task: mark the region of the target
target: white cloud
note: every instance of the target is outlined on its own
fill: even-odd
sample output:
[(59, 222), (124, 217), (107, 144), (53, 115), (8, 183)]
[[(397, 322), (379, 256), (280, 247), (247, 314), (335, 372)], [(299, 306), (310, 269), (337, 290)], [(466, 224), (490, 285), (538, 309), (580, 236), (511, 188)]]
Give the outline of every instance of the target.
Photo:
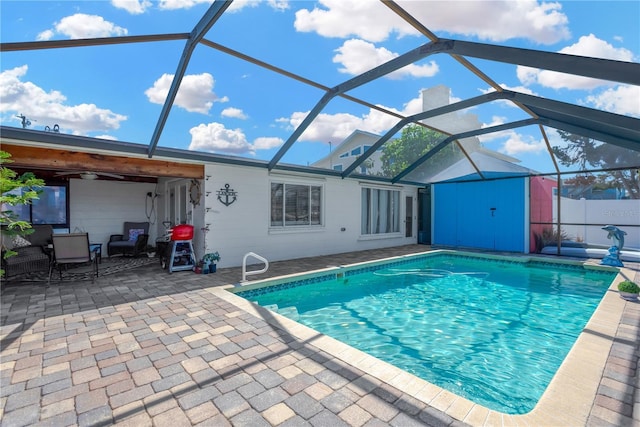
[(325, 8), (320, 8), (316, 6), (313, 10), (303, 9), (297, 11), (294, 25), (296, 30), (300, 32), (315, 32), (325, 37), (336, 37), (345, 38), (353, 36), (372, 42), (379, 42), (385, 40), (392, 31), (396, 31), (401, 34), (418, 34), (413, 28), (380, 2), (376, 1), (350, 0), (321, 0), (317, 3)]
[(248, 118), (248, 117), (242, 110), (237, 108), (230, 107), (225, 109), (221, 112), (221, 116), (225, 117), (236, 118), (244, 120)]
[[(340, 72), (353, 75), (359, 75), (375, 67), (391, 60), (399, 56), (398, 54), (390, 51), (383, 47), (377, 49), (374, 44), (358, 39), (352, 39), (344, 42), (342, 46), (336, 49), (337, 54), (333, 58), (333, 63), (339, 63), (343, 66), (337, 70)], [(401, 78), (405, 76), (420, 77), (433, 77), (438, 71), (438, 67), (434, 60), (427, 65), (422, 65), (410, 64), (386, 76), (390, 78)]]
[(152, 2), (148, 0), (111, 0), (112, 5), (117, 8), (126, 10), (128, 13), (136, 15), (144, 13), (148, 9), (152, 7)]
[(202, 3), (210, 4), (212, 0), (160, 0), (158, 5), (160, 9), (167, 10), (188, 9), (199, 4), (204, 4)]
[[(384, 133), (396, 124), (400, 119), (374, 109), (370, 109), (367, 113), (359, 117), (355, 115), (346, 113), (330, 114), (319, 114), (307, 129), (302, 134), (298, 140), (303, 141), (325, 142), (342, 140), (351, 134), (354, 130), (361, 130), (373, 133), (380, 134)], [(422, 98), (419, 96), (406, 103), (401, 111), (393, 108), (383, 107), (390, 111), (406, 116), (412, 115), (422, 111)], [(298, 127), (308, 114), (308, 112), (295, 112), (289, 117), (281, 118), (276, 121), (282, 124), (290, 131)]]
[[(492, 118), (491, 122), (482, 124), (482, 128), (486, 128), (494, 126), (498, 126), (503, 124), (507, 121), (506, 117), (500, 116), (492, 116)], [(483, 137), (487, 135), (485, 135), (481, 135), (478, 137)]]
[(275, 137), (258, 137), (254, 142), (254, 148), (257, 150), (266, 150), (279, 147), (284, 143), (283, 139)]
[[(445, 32), (456, 35), (475, 36), (481, 39), (495, 42), (518, 38), (525, 38), (539, 43), (550, 44), (569, 38), (568, 19), (561, 11), (562, 6), (559, 2), (541, 3), (535, 0), (495, 0), (490, 2), (470, 1), (398, 1), (399, 5), (413, 15), (433, 32)], [(302, 9), (296, 13), (295, 29), (301, 32), (315, 32), (323, 36), (344, 38), (355, 36), (371, 42), (379, 42), (387, 39), (393, 31), (400, 36), (417, 35), (416, 31), (381, 2), (354, 0), (320, 0), (314, 10)]]
[(189, 130), (192, 137), (188, 150), (213, 152), (239, 155), (244, 154), (255, 155), (255, 150), (264, 150), (276, 147), (283, 143), (282, 139), (265, 137), (257, 138), (253, 144), (249, 143), (244, 132), (240, 129), (228, 129), (221, 123), (212, 122), (207, 124), (202, 124)]
[[(498, 85), (504, 89), (515, 92), (520, 93), (526, 94), (534, 96), (539, 96), (536, 92), (529, 88), (525, 86), (510, 86), (502, 83)], [(492, 102), (507, 106), (513, 108), (521, 109), (522, 108), (510, 100), (502, 99), (500, 100), (492, 101)], [(480, 92), (484, 94), (495, 92), (495, 90), (492, 86), (484, 89), (480, 88)]]
[(289, 0), (268, 0), (268, 2), (269, 6), (276, 10), (282, 11), (285, 10), (289, 9)]
[[(486, 146), (492, 143), (499, 142), (500, 146), (497, 151), (512, 156), (516, 156), (523, 153), (536, 154), (546, 151), (546, 145), (543, 139), (537, 140), (530, 135), (523, 135), (518, 133), (516, 129), (508, 129), (498, 132), (494, 132), (490, 134), (479, 135), (478, 138), (482, 144)], [(482, 128), (486, 128), (501, 125), (509, 121), (506, 117), (498, 116), (493, 116), (491, 122), (482, 124)]]
[(522, 38), (543, 44), (552, 44), (569, 37), (568, 20), (565, 14), (561, 12), (562, 6), (559, 2), (539, 2), (535, 0), (496, 0), (492, 1), (440, 1), (428, 2), (428, 8), (423, 2), (401, 1), (400, 5), (412, 14), (433, 32), (445, 32), (456, 35), (475, 36), (482, 40), (487, 40), (493, 42), (500, 42), (511, 39)]
[(119, 36), (124, 36), (128, 34), (128, 30), (105, 20), (101, 16), (78, 13), (71, 16), (67, 16), (54, 24), (54, 28), (41, 32), (37, 37), (38, 40), (48, 40), (59, 34), (69, 37), (70, 39), (93, 38)]
[(253, 147), (248, 142), (245, 135), (241, 129), (226, 129), (224, 125), (220, 123), (213, 122), (208, 124), (202, 124), (189, 130), (192, 138), (189, 146), (189, 150), (214, 152), (221, 152), (237, 154), (254, 153)]
[(513, 131), (508, 131), (508, 139), (504, 142), (502, 147), (498, 151), (511, 156), (517, 156), (518, 154), (527, 153), (535, 154), (543, 152), (547, 150), (544, 140), (537, 140), (530, 136), (520, 134), (512, 130)]
[(115, 113), (109, 110), (100, 108), (93, 104), (82, 104), (71, 106), (65, 105), (66, 97), (58, 91), (52, 91), (48, 92), (31, 82), (23, 82), (22, 79), (26, 74), (29, 68), (25, 65), (0, 73), (0, 112), (14, 115), (23, 114), (30, 119), (34, 125), (52, 127), (57, 123), (62, 133), (86, 134), (90, 132), (114, 130), (120, 128), (120, 122), (127, 120), (126, 116)]
[[(502, 83), (498, 85), (506, 90), (530, 95), (537, 96), (537, 93), (531, 89), (525, 86), (510, 86), (506, 84)], [(495, 92), (495, 89), (492, 87), (491, 87), (484, 89), (480, 89), (480, 91), (484, 94)]]
[[(204, 73), (196, 75), (184, 75), (178, 91), (174, 104), (190, 112), (196, 112), (204, 114), (208, 113), (213, 104), (218, 98), (213, 91), (215, 83), (212, 75), (208, 73)], [(145, 92), (150, 102), (157, 104), (164, 104), (174, 77), (174, 75), (167, 74), (163, 74), (159, 79), (155, 81), (153, 87), (149, 88)]]
[(614, 88), (610, 88), (599, 94), (587, 97), (586, 103), (599, 109), (618, 114), (640, 117), (640, 86), (621, 85)]
[[(520, 81), (526, 85), (538, 84), (547, 87), (558, 89), (564, 88), (569, 89), (575, 89), (590, 90), (603, 85), (611, 85), (613, 82), (590, 78), (552, 71), (544, 70), (521, 66), (517, 66), (517, 75)], [(631, 62), (633, 59), (633, 53), (627, 49), (621, 48), (617, 48), (591, 34), (580, 38), (577, 43), (566, 47), (560, 50), (559, 53)]]
[[(408, 116), (416, 114), (424, 111), (423, 106), (423, 100), (421, 95), (422, 89), (420, 92), (419, 96), (408, 101), (404, 106), (403, 110), (399, 111), (393, 110), (401, 114)], [(457, 100), (452, 97), (450, 102), (456, 102)]]
[(597, 38), (594, 34), (589, 35), (580, 37), (578, 42), (572, 45), (566, 47), (560, 50), (559, 53), (609, 59), (624, 61), (633, 61), (633, 53), (625, 48), (616, 48), (607, 42)]
[[(187, 9), (203, 3), (210, 5), (213, 0), (160, 0), (159, 5), (160, 9), (168, 10)], [(236, 12), (248, 7), (258, 7), (261, 3), (265, 3), (263, 0), (234, 0), (225, 12)], [(268, 0), (266, 4), (272, 8), (279, 11), (285, 10), (289, 8), (289, 0)]]
[(231, 12), (235, 12), (248, 7), (257, 7), (261, 4), (266, 4), (273, 9), (277, 11), (283, 11), (289, 9), (289, 0), (269, 0), (265, 2), (264, 0), (234, 0), (227, 10), (227, 11)]
[(36, 40), (40, 41), (44, 41), (52, 39), (55, 35), (55, 33), (53, 30), (49, 29), (44, 31), (43, 31), (36, 36)]
[(119, 140), (115, 137), (110, 135), (104, 134), (106, 135), (98, 135), (94, 136), (95, 138), (108, 140), (112, 141), (116, 141)]

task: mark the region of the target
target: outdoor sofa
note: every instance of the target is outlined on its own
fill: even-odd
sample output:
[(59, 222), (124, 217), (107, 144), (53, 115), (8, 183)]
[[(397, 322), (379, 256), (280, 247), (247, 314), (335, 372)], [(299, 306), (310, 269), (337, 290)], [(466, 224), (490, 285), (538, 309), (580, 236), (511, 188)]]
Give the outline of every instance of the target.
[[(3, 279), (8, 279), (31, 272), (48, 271), (50, 263), (50, 256), (48, 252), (48, 245), (52, 243), (52, 237), (53, 230), (51, 225), (32, 225), (34, 232), (23, 237), (16, 236), (12, 237), (7, 236), (3, 231), (2, 236), (2, 269), (5, 271)], [(18, 253), (5, 259), (4, 256), (7, 249), (11, 249)]]

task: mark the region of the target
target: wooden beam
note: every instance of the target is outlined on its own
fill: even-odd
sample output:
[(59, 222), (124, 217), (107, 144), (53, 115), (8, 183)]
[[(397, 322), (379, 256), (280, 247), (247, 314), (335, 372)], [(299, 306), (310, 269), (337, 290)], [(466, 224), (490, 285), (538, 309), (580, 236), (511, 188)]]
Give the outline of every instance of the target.
[(93, 153), (8, 144), (2, 144), (2, 150), (10, 153), (12, 162), (7, 166), (28, 169), (37, 169), (61, 171), (85, 171), (108, 172), (122, 175), (156, 177), (164, 177), (198, 179), (204, 178), (204, 165), (183, 163), (143, 158), (139, 158)]

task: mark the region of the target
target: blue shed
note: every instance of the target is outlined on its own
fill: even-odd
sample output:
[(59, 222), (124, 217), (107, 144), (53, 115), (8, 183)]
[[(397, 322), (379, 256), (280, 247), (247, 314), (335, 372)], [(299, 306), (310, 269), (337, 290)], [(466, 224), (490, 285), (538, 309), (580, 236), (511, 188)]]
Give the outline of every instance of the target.
[(494, 167), (494, 172), (485, 172), (482, 179), (474, 173), (432, 185), (432, 244), (452, 247), (486, 249), (498, 251), (519, 252), (528, 252), (529, 242), (529, 191), (528, 178), (522, 175), (524, 168), (509, 162), (493, 159)]

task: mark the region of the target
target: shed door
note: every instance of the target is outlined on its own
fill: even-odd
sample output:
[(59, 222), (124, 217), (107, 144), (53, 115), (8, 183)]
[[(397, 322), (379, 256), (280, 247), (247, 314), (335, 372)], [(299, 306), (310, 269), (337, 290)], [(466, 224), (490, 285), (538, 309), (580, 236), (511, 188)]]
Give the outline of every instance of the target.
[(480, 182), (470, 182), (450, 184), (438, 184), (434, 187), (435, 199), (434, 232), (433, 243), (461, 247), (466, 247), (508, 251), (521, 251), (524, 246), (525, 200), (523, 180), (519, 178)]

